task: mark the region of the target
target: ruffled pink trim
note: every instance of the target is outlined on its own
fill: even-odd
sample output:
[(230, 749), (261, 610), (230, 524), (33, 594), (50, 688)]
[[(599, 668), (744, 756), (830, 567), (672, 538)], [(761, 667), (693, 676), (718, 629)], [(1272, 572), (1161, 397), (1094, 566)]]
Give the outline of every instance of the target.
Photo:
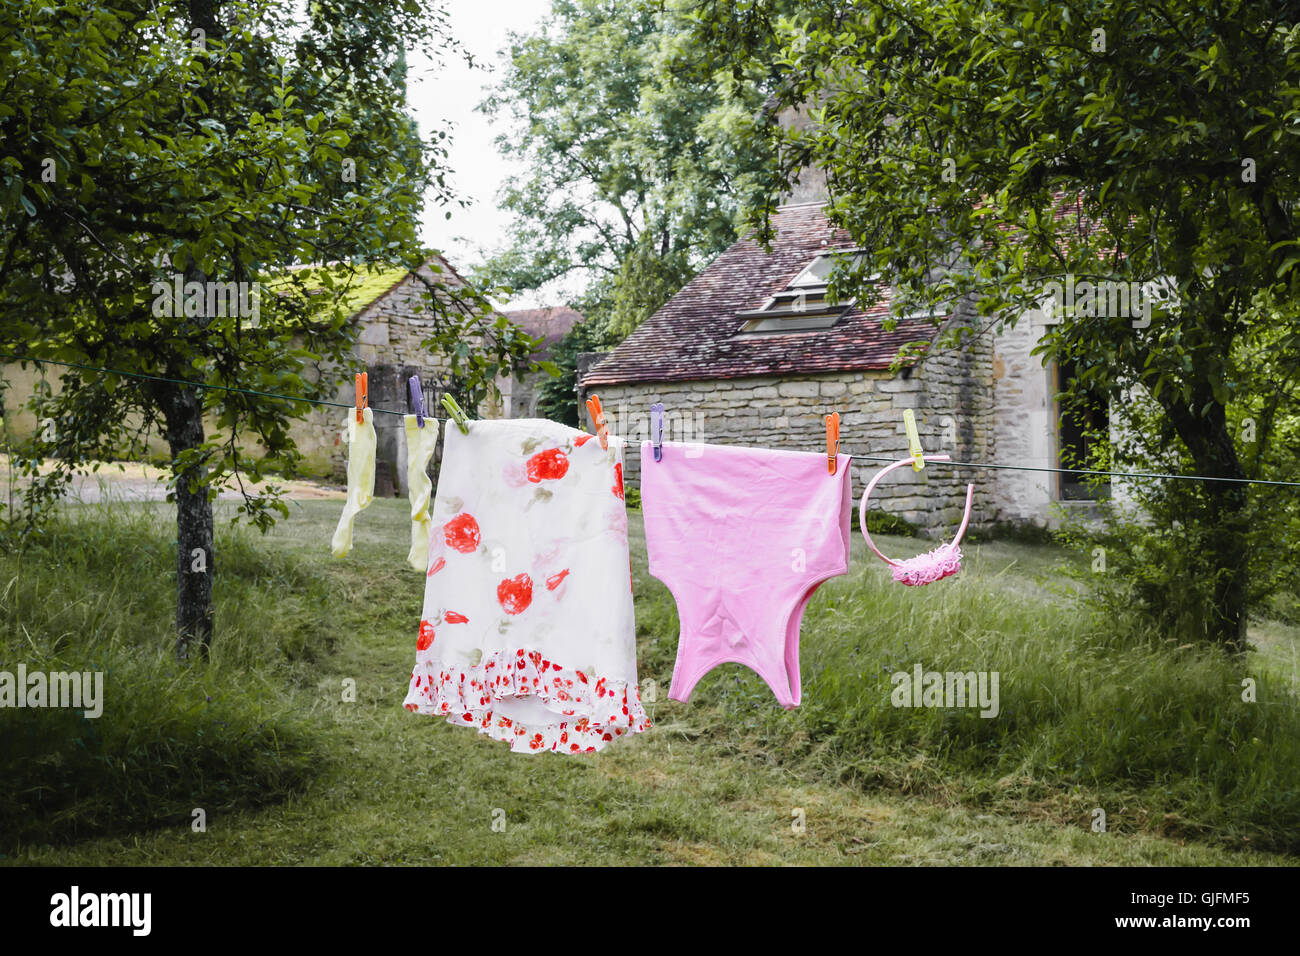
[[(435, 659), (417, 660), (404, 703), (406, 710), (432, 716), (444, 715), (451, 724), (477, 727), (479, 732), (510, 745), (513, 752), (533, 753), (547, 751), (572, 754), (597, 752), (616, 737), (646, 731), (651, 725), (642, 708), (638, 687), (625, 681), (593, 677), (548, 661), (539, 651), (497, 651), (470, 669), (446, 669)], [(535, 695), (561, 719), (557, 723), (528, 727), (494, 711), (493, 703), (505, 698)]]
[(955, 543), (944, 543), (929, 552), (897, 562), (891, 570), (894, 581), (911, 586), (927, 585), (959, 572), (961, 565), (961, 550)]

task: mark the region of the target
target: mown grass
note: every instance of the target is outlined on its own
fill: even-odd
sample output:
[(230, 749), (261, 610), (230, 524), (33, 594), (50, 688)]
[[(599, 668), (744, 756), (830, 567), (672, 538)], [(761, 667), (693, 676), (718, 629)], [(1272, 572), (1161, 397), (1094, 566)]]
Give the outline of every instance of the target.
[(29, 839), (62, 842), (98, 833), (127, 832), (190, 821), (195, 808), (210, 812), (277, 802), (305, 788), (321, 758), (311, 722), (286, 692), (333, 643), (332, 631), (324, 627), (323, 583), (286, 554), (264, 554), (246, 532), (223, 535), (220, 552), (224, 571), (216, 598), (217, 613), (228, 625), (209, 665), (181, 668), (173, 657), (174, 543), (158, 509), (92, 507), (71, 509), (46, 537), (0, 556), (0, 670), (103, 672), (104, 715), (87, 718), (84, 709), (0, 709), (0, 831), (8, 844)]
[[(1100, 808), (1111, 831), (1191, 836), (1225, 846), (1255, 846), (1292, 854), (1300, 850), (1300, 715), (1293, 681), (1258, 652), (1243, 663), (1212, 650), (1119, 636), (1115, 623), (1080, 610), (1069, 591), (1051, 585), (1047, 573), (1058, 557), (1054, 549), (1028, 546), (976, 545), (962, 575), (926, 589), (909, 589), (894, 584), (882, 566), (861, 560), (810, 606), (803, 644), (804, 703), (789, 713), (763, 706), (767, 687), (740, 668), (701, 683), (702, 702), (717, 708), (719, 727), (737, 728), (746, 744), (793, 768), (866, 788), (929, 794), (967, 807), (1038, 815), (1072, 826), (1089, 827)], [(1000, 710), (995, 718), (981, 717), (977, 709), (899, 708), (891, 704), (891, 674), (911, 671), (918, 662), (928, 671), (999, 672)], [(641, 599), (648, 620), (672, 614), (670, 596), (652, 587)], [(1254, 703), (1243, 700), (1244, 678), (1254, 680)]]
[[(15, 863), (697, 863), (1124, 864), (1291, 863), (1294, 850), (1296, 706), (1283, 663), (1295, 659), (1295, 632), (1270, 624), (1269, 653), (1246, 667), (1259, 681), (1259, 704), (1240, 703), (1239, 667), (1202, 651), (1117, 644), (1104, 622), (1088, 620), (1040, 582), (1060, 555), (1052, 548), (995, 542), (974, 547), (962, 575), (925, 590), (897, 587), (856, 547), (851, 574), (827, 584), (809, 606), (803, 630), (804, 705), (783, 713), (759, 678), (732, 664), (705, 677), (687, 706), (666, 699), (677, 637), (675, 610), (665, 588), (647, 575), (639, 514), (631, 515), (641, 674), (657, 682), (652, 730), (591, 760), (517, 757), (475, 734), (401, 710), (424, 577), (405, 569), (405, 502), (378, 501), (357, 521), (355, 552), (342, 562), (327, 557), (338, 502), (305, 502), (269, 537), (223, 532), (216, 555), (219, 634), (210, 665), (183, 671), (170, 662), (174, 561), (167, 507), (70, 508), (47, 546), (0, 556), (0, 660), (109, 667), (108, 707), (98, 722), (54, 711), (0, 712), (0, 849)], [(920, 661), (928, 669), (999, 669), (1001, 714), (995, 721), (949, 711), (901, 711), (889, 705), (889, 673)], [(1089, 828), (1096, 806), (1107, 810), (1107, 834)], [(190, 828), (190, 810), (207, 810), (207, 833)], [(922, 546), (914, 540), (884, 540), (900, 554)]]

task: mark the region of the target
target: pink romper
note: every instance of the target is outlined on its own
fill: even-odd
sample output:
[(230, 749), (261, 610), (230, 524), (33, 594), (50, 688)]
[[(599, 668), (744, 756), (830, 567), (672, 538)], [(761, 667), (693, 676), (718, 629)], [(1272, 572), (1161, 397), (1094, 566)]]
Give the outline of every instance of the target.
[(662, 461), (655, 461), (649, 440), (641, 448), (641, 487), (650, 572), (672, 591), (680, 620), (679, 644), (669, 697), (685, 702), (698, 681), (711, 669), (725, 662), (741, 663), (759, 674), (787, 710), (800, 703), (799, 632), (804, 607), (820, 583), (847, 572), (851, 538), (850, 456), (838, 455), (836, 474), (830, 475), (825, 454), (705, 444), (662, 442)]

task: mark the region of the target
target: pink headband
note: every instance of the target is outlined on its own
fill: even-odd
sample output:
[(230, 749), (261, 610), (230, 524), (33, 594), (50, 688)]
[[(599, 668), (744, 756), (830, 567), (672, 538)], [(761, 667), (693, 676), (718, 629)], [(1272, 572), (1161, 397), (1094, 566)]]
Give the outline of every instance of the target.
[[(906, 457), (880, 470), (866, 486), (859, 508), (860, 529), (870, 549), (891, 567), (894, 580), (909, 586), (926, 585), (956, 573), (960, 570), (961, 553), (959, 545), (968, 524), (972, 508), (973, 484), (968, 484), (964, 515), (959, 529), (952, 542), (943, 544), (926, 553), (897, 562), (884, 555), (875, 545), (867, 529), (867, 503), (870, 495), (878, 481), (894, 469), (913, 464), (914, 458)], [(951, 456), (946, 455), (928, 456), (923, 456), (925, 461), (949, 461)]]

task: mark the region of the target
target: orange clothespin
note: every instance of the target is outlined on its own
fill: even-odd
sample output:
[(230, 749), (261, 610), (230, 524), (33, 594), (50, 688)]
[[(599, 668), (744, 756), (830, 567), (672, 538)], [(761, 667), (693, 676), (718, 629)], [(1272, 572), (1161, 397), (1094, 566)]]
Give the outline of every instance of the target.
[(363, 411), (368, 405), (368, 373), (358, 373), (355, 377), (355, 393), (356, 419), (359, 424), (364, 422)]
[(828, 460), (828, 474), (835, 475), (837, 470), (837, 459), (840, 442), (840, 416), (838, 412), (834, 412), (825, 416), (827, 452)]
[(602, 409), (601, 403), (597, 395), (593, 394), (588, 398), (586, 404), (599, 441), (603, 450), (608, 448), (608, 431), (605, 416)]
[(916, 472), (923, 470), (925, 466), (924, 452), (919, 435), (912, 408), (905, 408), (903, 414), (905, 427), (909, 443), (909, 453), (913, 459), (913, 467)]

